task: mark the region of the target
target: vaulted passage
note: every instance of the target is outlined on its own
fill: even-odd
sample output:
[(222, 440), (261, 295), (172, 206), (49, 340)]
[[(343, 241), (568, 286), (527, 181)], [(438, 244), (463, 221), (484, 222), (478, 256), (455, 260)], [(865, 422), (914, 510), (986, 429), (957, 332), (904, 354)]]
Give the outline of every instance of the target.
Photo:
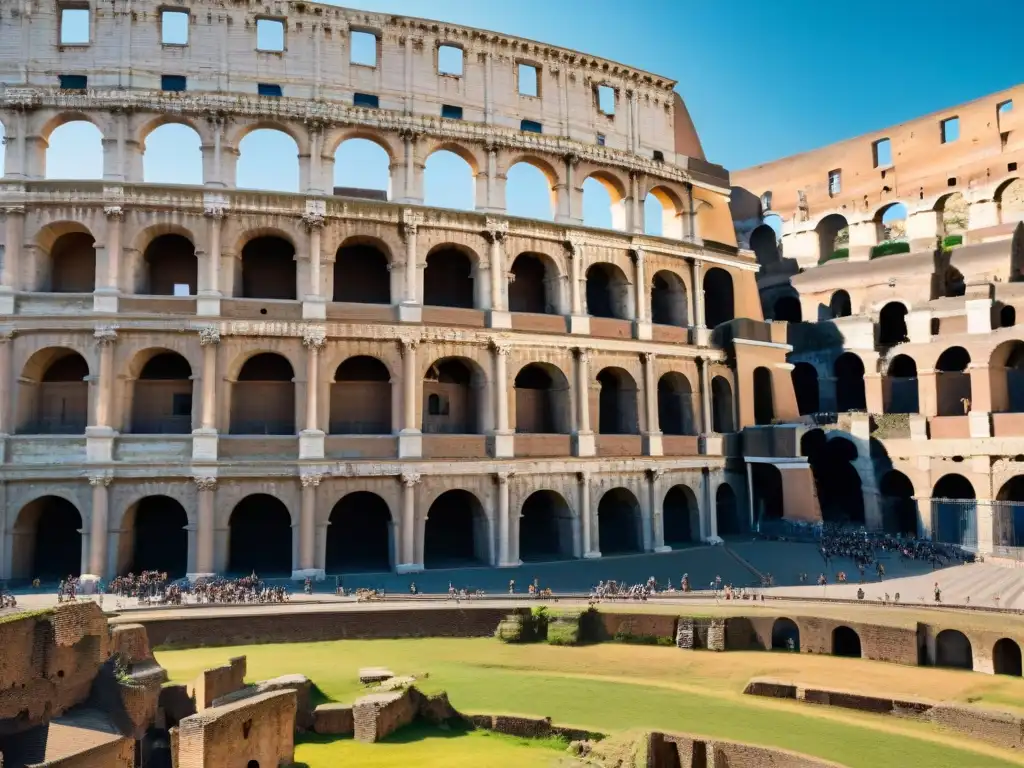
[(392, 387), (388, 370), (380, 360), (369, 356), (356, 356), (348, 359), (339, 365), (335, 373), (334, 382), (331, 386), (329, 431), (333, 434), (390, 434), (392, 430)]
[(1024, 412), (1024, 341), (1009, 341), (1001, 344), (994, 350), (989, 362), (992, 412), (1008, 412), (1019, 413)]
[(512, 279), (508, 287), (509, 310), (514, 312), (557, 314), (557, 302), (558, 279), (554, 268), (546, 263), (547, 259), (539, 254), (523, 253), (515, 258), (511, 268)]
[(229, 549), (227, 571), (240, 576), (256, 573), (259, 577), (269, 577), (290, 575), (292, 568), (292, 532), (290, 515), (283, 502), (267, 494), (255, 494), (247, 497), (237, 504), (231, 514), (229, 522)]
[(391, 304), (391, 274), (389, 270), (389, 259), (385, 250), (378, 242), (370, 240), (350, 239), (337, 251), (333, 274), (333, 301), (340, 302), (379, 304)]
[(731, 433), (735, 431), (735, 423), (733, 413), (733, 407), (732, 388), (728, 381), (722, 376), (715, 376), (712, 380), (711, 386), (712, 392), (712, 429), (716, 434)]
[(913, 485), (905, 475), (897, 470), (890, 470), (883, 477), (879, 486), (881, 497), (884, 530), (889, 533), (916, 536), (918, 532), (918, 520), (917, 503), (913, 497), (914, 493)]
[(132, 401), (131, 434), (189, 434), (192, 428), (192, 407), (193, 397), (191, 375), (191, 368), (185, 358), (174, 352), (157, 350), (143, 366), (134, 387)]
[(78, 353), (70, 349), (57, 347), (40, 350), (33, 355), (26, 364), (19, 382), (19, 434), (83, 434), (87, 423), (89, 395), (88, 383), (89, 369), (85, 359)]
[(587, 309), (590, 316), (605, 318), (629, 319), (629, 284), (621, 269), (612, 264), (600, 263), (591, 266), (586, 272), (586, 291)]
[(129, 572), (138, 574), (144, 571), (166, 572), (172, 580), (186, 575), (188, 555), (188, 518), (185, 510), (179, 502), (167, 496), (158, 495), (145, 497), (125, 511), (117, 556), (117, 574), (123, 575)]
[(977, 546), (977, 506), (975, 490), (969, 480), (958, 474), (946, 474), (936, 483), (932, 491), (932, 534), (935, 541), (969, 547)]
[(791, 295), (783, 295), (775, 300), (772, 310), (771, 316), (773, 320), (795, 323), (802, 322), (802, 308), (798, 297)]
[(427, 372), (423, 384), (423, 432), (434, 434), (478, 434), (481, 428), (478, 394), (482, 392), (483, 378), (472, 362), (461, 358), (446, 358), (435, 362)]
[(860, 658), (862, 654), (861, 642), (857, 632), (851, 628), (846, 626), (837, 626), (832, 633), (832, 655), (844, 657)]
[(40, 290), (58, 293), (92, 293), (95, 288), (95, 275), (96, 259), (95, 240), (92, 235), (86, 232), (71, 232), (58, 237), (51, 247), (49, 263), (50, 270), (49, 279), (43, 281)]
[(784, 512), (784, 501), (782, 477), (781, 471), (774, 465), (766, 463), (755, 463), (751, 465), (752, 487), (754, 499), (754, 513), (755, 521), (764, 520), (781, 520)]
[(772, 375), (768, 368), (760, 366), (753, 371), (754, 401), (755, 425), (769, 425), (773, 422), (775, 411)]
[(686, 287), (680, 277), (674, 273), (663, 270), (656, 273), (653, 278), (651, 297), (652, 322), (658, 324), (687, 327), (689, 323)]
[(715, 267), (706, 272), (703, 282), (705, 323), (708, 328), (715, 328), (720, 324), (731, 320), (735, 317), (734, 292), (732, 277), (728, 272), (720, 268)]
[(488, 522), (479, 501), (472, 493), (459, 489), (445, 492), (431, 504), (425, 524), (424, 543), (424, 567), (431, 568), (456, 567), (467, 565), (486, 563), (489, 558), (488, 533)]
[(971, 361), (970, 354), (962, 347), (951, 347), (943, 352), (936, 363), (936, 379), (937, 411), (939, 416), (964, 416), (970, 411), (972, 394), (971, 376), (967, 369)]
[(1017, 642), (1008, 638), (1002, 638), (995, 643), (993, 651), (994, 674), (1022, 677), (1022, 656), (1021, 649)]
[(942, 630), (935, 638), (936, 666), (973, 670), (973, 656), (971, 644), (966, 635), (957, 630)]
[(657, 388), (659, 423), (661, 432), (668, 435), (697, 435), (694, 413), (692, 391), (689, 381), (683, 374), (676, 372), (665, 373), (659, 380)]
[(241, 266), (241, 297), (283, 300), (293, 300), (297, 299), (295, 250), (292, 244), (283, 238), (275, 236), (261, 236), (249, 241), (242, 249)]
[(907, 309), (905, 305), (900, 302), (890, 302), (883, 307), (879, 315), (878, 334), (878, 343), (883, 346), (890, 346), (908, 341), (908, 335), (906, 321)]
[[(829, 305), (829, 315), (834, 319), (848, 317), (852, 314), (851, 300), (849, 294), (844, 290), (839, 290), (832, 294)], [(826, 317), (821, 319), (830, 319)]]
[(730, 485), (722, 483), (716, 491), (716, 512), (717, 532), (719, 536), (737, 535), (743, 532), (746, 527), (735, 493)]
[(138, 293), (151, 295), (174, 296), (193, 296), (197, 294), (198, 266), (194, 244), (185, 236), (178, 234), (167, 234), (156, 237), (147, 247), (144, 254), (144, 269), (141, 273), (139, 283), (136, 289)]
[(917, 371), (916, 364), (913, 359), (906, 355), (897, 355), (890, 363), (886, 374), (883, 380), (883, 391), (884, 409), (886, 413), (919, 413), (919, 397)]
[(839, 356), (834, 365), (834, 371), (836, 379), (836, 390), (837, 408), (838, 412), (859, 411), (866, 411), (866, 401), (864, 379), (865, 368), (860, 357), (852, 353), (847, 352)]
[(523, 504), (519, 526), (519, 548), (520, 559), (526, 562), (571, 558), (573, 554), (573, 515), (564, 498), (558, 492), (547, 490), (533, 492)]
[(239, 373), (237, 382), (233, 386), (230, 434), (290, 435), (295, 433), (295, 415), (294, 374), (290, 363), (283, 356), (273, 353), (260, 353), (247, 360)]
[(664, 499), (663, 509), (664, 543), (669, 546), (680, 546), (700, 541), (699, 514), (696, 499), (691, 489), (683, 485), (676, 485), (669, 490)]
[(803, 415), (814, 414), (820, 412), (820, 396), (818, 375), (815, 367), (809, 363), (801, 362), (796, 364), (790, 373), (796, 397), (799, 413)]
[(570, 431), (570, 407), (568, 381), (559, 369), (548, 364), (532, 363), (520, 370), (515, 379), (515, 399), (516, 429), (517, 433), (566, 434)]
[(636, 497), (626, 488), (617, 488), (604, 493), (598, 506), (599, 544), (602, 554), (633, 553), (642, 551), (643, 545), (641, 512)]
[(854, 464), (859, 457), (855, 444), (843, 436), (826, 440), (823, 430), (816, 429), (805, 433), (801, 439), (801, 453), (807, 457), (814, 477), (823, 520), (834, 523), (863, 525), (865, 518), (861, 478)]
[(469, 255), (453, 247), (441, 247), (427, 255), (426, 266), (424, 273), (424, 305), (458, 308), (471, 308), (475, 307), (473, 265)]
[(790, 619), (786, 618), (779, 618), (774, 622), (772, 630), (772, 650), (800, 651), (800, 634), (798, 625)]
[(60, 497), (44, 496), (26, 505), (17, 516), (12, 531), (14, 537), (12, 551), (12, 578), (19, 579), (53, 581), (70, 576), (78, 576), (81, 572), (83, 518), (74, 504)]
[(392, 518), (387, 503), (375, 493), (363, 491), (349, 493), (336, 503), (329, 516), (329, 525), (327, 529), (325, 570), (329, 573), (364, 572), (388, 572), (392, 565), (393, 539)]
[(619, 368), (605, 368), (596, 376), (600, 386), (598, 430), (600, 434), (637, 434), (639, 430), (637, 404), (637, 389), (635, 381), (629, 373)]
[(996, 497), (998, 503), (992, 506), (995, 519), (995, 539), (994, 543), (998, 546), (1024, 546), (1024, 475), (1016, 475), (1008, 480), (999, 490)]

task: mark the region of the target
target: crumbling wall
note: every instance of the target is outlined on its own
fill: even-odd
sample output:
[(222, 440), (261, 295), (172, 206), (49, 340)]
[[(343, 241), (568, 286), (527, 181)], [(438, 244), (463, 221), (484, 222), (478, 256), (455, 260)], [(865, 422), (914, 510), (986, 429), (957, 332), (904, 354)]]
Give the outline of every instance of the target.
[(175, 765), (179, 768), (222, 768), (226, 766), (244, 766), (254, 759), (261, 766), (290, 765), (294, 759), (294, 726), (296, 698), (293, 690), (266, 693), (220, 707), (212, 707), (182, 720), (177, 728), (177, 757)]
[(150, 647), (145, 627), (141, 624), (115, 624), (110, 627), (111, 647), (111, 652), (118, 655), (125, 663), (130, 664), (149, 662), (154, 660)]
[(34, 768), (136, 768), (135, 755), (135, 740), (126, 737), (115, 741), (89, 748), (70, 756), (37, 764)]
[(715, 768), (733, 766), (749, 766), (753, 768), (836, 768), (836, 764), (805, 755), (784, 750), (729, 741), (700, 739), (686, 735), (652, 732), (648, 737), (648, 768)]
[(1024, 718), (1008, 713), (951, 704), (944, 704), (933, 707), (929, 712), (930, 719), (941, 726), (952, 729), (969, 736), (1004, 748), (1019, 749), (1024, 746)]
[(679, 617), (676, 632), (676, 646), (685, 649), (703, 649), (717, 651), (726, 651), (726, 624), (724, 619), (717, 619), (694, 617)]
[(204, 670), (188, 687), (188, 693), (195, 703), (196, 709), (199, 713), (212, 706), (214, 700), (243, 688), (246, 671), (246, 656), (232, 658), (228, 665)]
[(399, 692), (392, 692), (372, 694), (362, 697), (356, 701), (353, 707), (354, 733), (356, 740), (370, 743), (380, 741), (399, 728), (412, 722), (417, 713), (416, 700), (410, 689)]
[(339, 735), (352, 734), (354, 730), (353, 708), (348, 705), (337, 703), (326, 703), (315, 707), (313, 719), (313, 729), (316, 734)]

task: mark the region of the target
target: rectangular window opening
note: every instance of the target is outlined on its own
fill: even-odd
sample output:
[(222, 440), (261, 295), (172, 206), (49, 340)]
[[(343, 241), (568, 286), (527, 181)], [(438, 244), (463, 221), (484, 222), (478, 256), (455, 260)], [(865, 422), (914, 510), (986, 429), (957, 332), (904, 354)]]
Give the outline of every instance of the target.
[(181, 284), (175, 283), (173, 287), (173, 295), (177, 297), (188, 297), (192, 295), (191, 289), (188, 283)]
[(442, 105), (441, 112), (441, 116), (444, 118), (459, 120), (463, 120), (463, 108), (458, 106), (448, 105)]
[(161, 12), (161, 23), (162, 45), (187, 45), (189, 28), (189, 13), (185, 11), (165, 10)]
[(257, 92), (259, 96), (272, 97), (282, 97), (282, 90), (281, 85), (261, 83), (257, 85)]
[(464, 64), (464, 53), (462, 49), (454, 46), (444, 45), (438, 47), (438, 74), (460, 76), (463, 74)]
[(87, 76), (81, 75), (59, 75), (59, 87), (64, 90), (87, 90)]
[(604, 134), (599, 133), (596, 138), (597, 146), (606, 146), (606, 138)]
[(829, 172), (828, 175), (828, 189), (830, 197), (833, 197), (841, 193), (841, 171), (837, 169)]
[(285, 28), (284, 21), (279, 19), (270, 19), (262, 18), (257, 20), (257, 48), (259, 51), (274, 52), (282, 52), (285, 48)]
[(71, 5), (60, 8), (60, 16), (59, 39), (61, 45), (88, 45), (90, 41), (90, 9), (86, 6)]
[(521, 131), (537, 133), (542, 133), (542, 124), (538, 122), (530, 120), (522, 120), (521, 125)]
[(941, 134), (941, 143), (945, 144), (957, 141), (960, 136), (959, 117), (951, 117), (940, 122)]
[(1018, 166), (1017, 162), (1010, 162), (1012, 163), (1008, 163), (1007, 168), (1008, 172), (1016, 172), (1018, 167)]
[(376, 35), (370, 32), (356, 31), (351, 31), (350, 54), (350, 63), (372, 67), (377, 67), (377, 39)]
[(187, 90), (187, 80), (185, 76), (175, 75), (161, 75), (161, 89), (166, 92), (182, 92)]
[(537, 67), (528, 64), (518, 63), (518, 93), (522, 95), (536, 97), (539, 95), (539, 79)]
[(875, 168), (887, 168), (892, 165), (891, 142), (887, 137), (874, 142), (873, 148), (874, 160), (874, 164)]
[(615, 89), (610, 86), (604, 85), (600, 85), (596, 87), (597, 93), (597, 98), (598, 108), (601, 113), (608, 116), (613, 116), (615, 113), (616, 94)]
[(359, 93), (355, 93), (353, 97), (353, 105), (358, 107), (379, 108), (379, 97), (375, 95)]
[(172, 397), (172, 416), (180, 417), (191, 416), (192, 412), (192, 394), (188, 393), (175, 393)]

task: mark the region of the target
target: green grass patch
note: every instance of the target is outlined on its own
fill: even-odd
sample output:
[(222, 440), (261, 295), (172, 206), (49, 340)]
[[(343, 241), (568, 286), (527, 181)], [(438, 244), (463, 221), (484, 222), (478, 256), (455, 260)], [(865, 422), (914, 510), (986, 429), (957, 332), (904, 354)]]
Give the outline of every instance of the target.
[(823, 264), (830, 261), (848, 259), (849, 257), (849, 248), (841, 248), (834, 251), (830, 254), (821, 258), (818, 264)]
[(0, 624), (30, 619), (52, 614), (54, 613), (54, 609), (50, 608), (43, 609), (25, 610), (9, 614), (0, 615)]
[(872, 248), (870, 255), (872, 259), (896, 254), (909, 253), (911, 249), (909, 243), (904, 241), (891, 241), (880, 243)]
[(955, 247), (963, 244), (963, 234), (957, 234), (955, 235), (948, 235), (943, 238), (941, 243), (943, 250), (948, 251)]

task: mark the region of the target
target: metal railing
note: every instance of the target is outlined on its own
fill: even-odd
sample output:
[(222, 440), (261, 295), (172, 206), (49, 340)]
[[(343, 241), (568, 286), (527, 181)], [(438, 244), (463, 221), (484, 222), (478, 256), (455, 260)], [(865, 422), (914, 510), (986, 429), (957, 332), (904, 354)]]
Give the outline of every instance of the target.
[(973, 500), (934, 498), (931, 501), (931, 541), (938, 543), (956, 545), (968, 550), (976, 551), (978, 546), (978, 504), (988, 505), (995, 502), (981, 502)]

